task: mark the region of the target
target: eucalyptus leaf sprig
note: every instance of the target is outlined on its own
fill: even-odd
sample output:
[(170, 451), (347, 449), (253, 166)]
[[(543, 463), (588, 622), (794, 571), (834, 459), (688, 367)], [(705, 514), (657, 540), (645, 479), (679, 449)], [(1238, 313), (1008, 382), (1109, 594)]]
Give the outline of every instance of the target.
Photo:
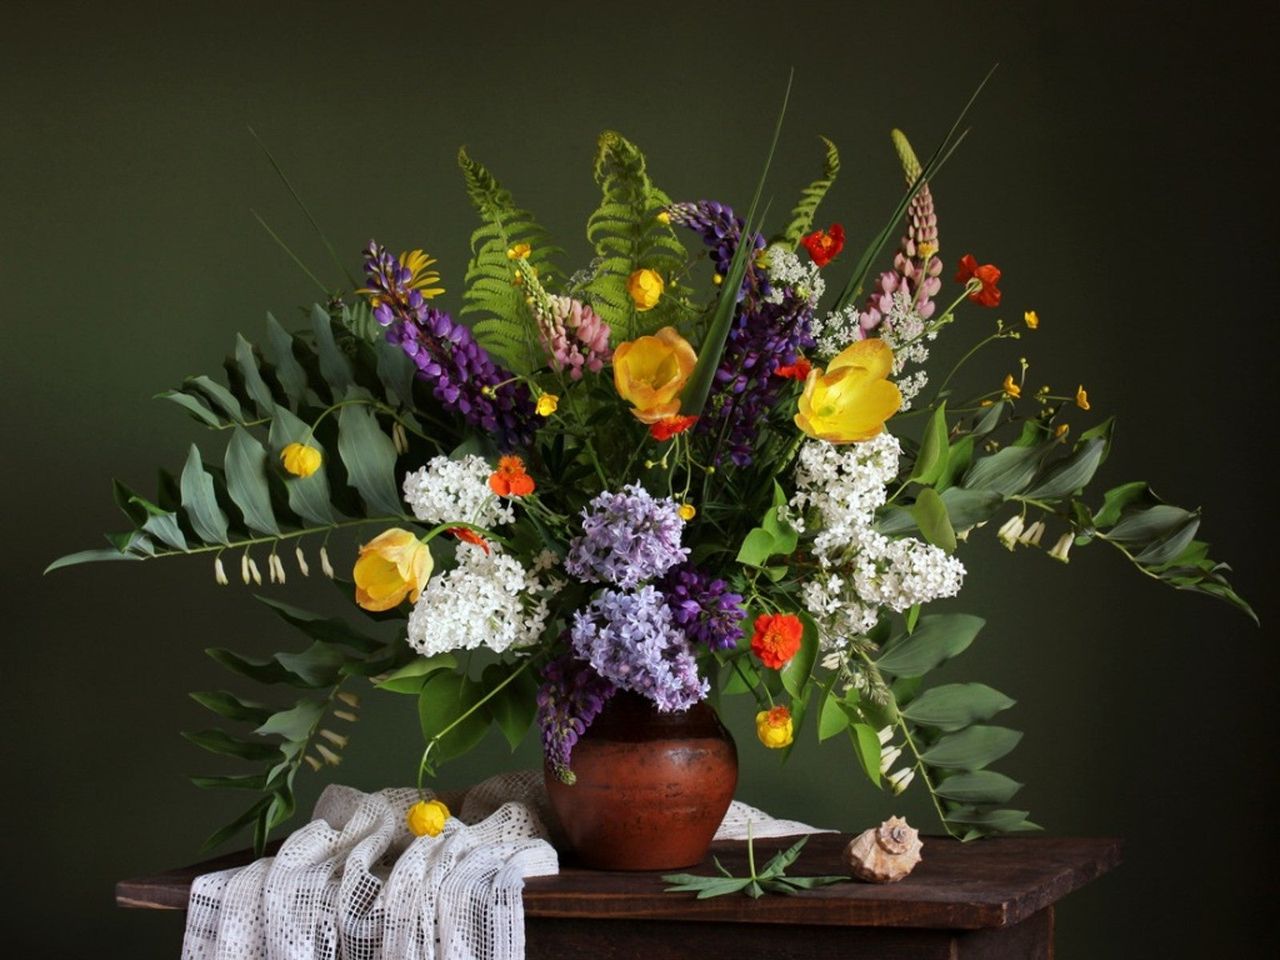
[(747, 844), (749, 877), (736, 877), (714, 856), (713, 860), (721, 876), (704, 876), (689, 874), (675, 874), (663, 875), (662, 879), (673, 885), (665, 888), (665, 892), (697, 892), (697, 900), (741, 892), (756, 899), (767, 893), (793, 895), (801, 891), (852, 880), (847, 876), (788, 877), (785, 872), (797, 859), (808, 838), (802, 838), (785, 851), (776, 854), (757, 872), (751, 826), (749, 822)]

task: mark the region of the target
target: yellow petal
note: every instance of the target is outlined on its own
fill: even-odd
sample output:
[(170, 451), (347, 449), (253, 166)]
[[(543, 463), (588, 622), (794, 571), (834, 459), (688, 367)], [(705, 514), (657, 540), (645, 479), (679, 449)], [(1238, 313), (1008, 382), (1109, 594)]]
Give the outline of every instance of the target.
[(828, 374), (844, 367), (864, 367), (873, 378), (885, 378), (891, 373), (893, 365), (893, 354), (891, 348), (880, 338), (870, 338), (854, 342), (833, 359), (827, 369)]

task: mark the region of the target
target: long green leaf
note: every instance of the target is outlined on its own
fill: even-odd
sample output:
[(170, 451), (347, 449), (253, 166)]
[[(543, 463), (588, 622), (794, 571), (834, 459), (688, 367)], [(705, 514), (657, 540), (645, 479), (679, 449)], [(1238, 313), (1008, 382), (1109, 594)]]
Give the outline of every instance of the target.
[(921, 677), (943, 661), (960, 653), (970, 645), (985, 623), (980, 617), (964, 614), (939, 614), (921, 617), (914, 632), (909, 636), (903, 636), (893, 643), (876, 662), (880, 670), (900, 677)]
[(213, 479), (204, 469), (199, 449), (192, 443), (180, 479), (180, 489), (183, 508), (196, 534), (207, 544), (228, 543), (228, 519), (218, 503)]
[(1022, 735), (1019, 731), (997, 726), (973, 726), (959, 732), (945, 736), (923, 753), (921, 758), (928, 766), (973, 771), (980, 769), (1009, 753), (1021, 739)]
[(228, 493), (239, 508), (247, 525), (252, 529), (261, 533), (279, 536), (281, 532), (272, 510), (267, 472), (267, 454), (261, 443), (244, 429), (237, 426), (228, 445), (224, 461)]
[(402, 513), (395, 475), (397, 454), (391, 439), (382, 431), (372, 410), (364, 405), (348, 405), (339, 410), (339, 453), (346, 468), (349, 480), (359, 493), (370, 511), (385, 515), (396, 516)]
[(794, 72), (789, 77), (781, 108), (778, 115), (770, 147), (747, 214), (743, 221), (743, 231), (720, 290), (713, 316), (699, 351), (697, 364), (681, 396), (681, 412), (686, 415), (696, 416), (701, 415), (710, 393), (737, 306), (743, 280), (754, 249), (750, 239), (758, 229), (756, 214), (779, 138), (789, 99)]

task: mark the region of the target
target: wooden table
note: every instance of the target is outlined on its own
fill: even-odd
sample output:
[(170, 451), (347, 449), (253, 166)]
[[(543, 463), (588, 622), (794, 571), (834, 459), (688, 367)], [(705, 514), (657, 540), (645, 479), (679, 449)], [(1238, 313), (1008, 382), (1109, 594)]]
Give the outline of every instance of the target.
[[(679, 958), (767, 957), (771, 960), (812, 960), (818, 956), (883, 960), (980, 960), (1053, 958), (1054, 903), (1120, 863), (1119, 840), (1039, 837), (991, 839), (968, 844), (926, 837), (922, 862), (906, 880), (893, 885), (840, 884), (789, 897), (774, 895), (755, 900), (740, 895), (698, 901), (690, 894), (667, 894), (659, 875), (592, 871), (563, 865), (559, 876), (528, 880), (524, 893), (528, 960), (675, 960)], [(153, 876), (119, 882), (116, 903), (128, 908), (185, 909), (192, 877), (249, 861), (248, 851)], [(839, 858), (848, 837), (830, 834), (812, 836), (792, 871), (796, 875), (847, 873)], [(745, 871), (745, 843), (724, 841), (712, 849), (735, 875)], [(789, 844), (787, 839), (756, 841), (758, 863)], [(706, 865), (687, 872), (713, 873)]]

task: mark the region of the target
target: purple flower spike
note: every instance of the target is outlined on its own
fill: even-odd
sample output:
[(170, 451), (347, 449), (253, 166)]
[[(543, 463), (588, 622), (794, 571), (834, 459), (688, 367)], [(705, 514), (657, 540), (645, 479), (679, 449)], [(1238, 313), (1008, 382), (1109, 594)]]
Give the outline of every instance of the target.
[(563, 656), (545, 665), (542, 671), (543, 683), (537, 695), (537, 716), (541, 728), (546, 761), (555, 776), (567, 785), (577, 780), (569, 766), (574, 746), (616, 691), (616, 687), (593, 670), (589, 664), (569, 656)]
[(680, 627), (691, 641), (702, 643), (710, 650), (728, 650), (735, 648), (742, 635), (742, 622), (746, 615), (742, 596), (729, 590), (726, 581), (711, 576), (691, 565), (684, 565), (672, 570), (660, 585), (675, 624)]
[(377, 321), (387, 328), (387, 341), (400, 346), (416, 365), (418, 378), (432, 385), (433, 394), (445, 408), (464, 417), (467, 423), (493, 433), (503, 450), (526, 446), (531, 442), (537, 417), (528, 385), (512, 379), (512, 374), (494, 362), (485, 349), (476, 343), (469, 329), (455, 321), (446, 313), (429, 306), (418, 291), (409, 287), (413, 276), (385, 248), (371, 241), (365, 252), (365, 271)]
[[(790, 288), (772, 292), (764, 272), (751, 257), (737, 309), (716, 375), (716, 386), (697, 425), (699, 432), (712, 437), (725, 436), (724, 448), (716, 453), (717, 466), (726, 457), (737, 466), (747, 466), (753, 461), (753, 446), (761, 421), (777, 403), (787, 383), (773, 374), (780, 367), (794, 365), (802, 350), (813, 346), (811, 332), (813, 305)], [(718, 274), (725, 275), (742, 236), (742, 222), (728, 206), (710, 200), (696, 203), (676, 203), (667, 208), (672, 222), (695, 230), (709, 246)], [(764, 248), (765, 240), (757, 234), (750, 239), (756, 251)]]

